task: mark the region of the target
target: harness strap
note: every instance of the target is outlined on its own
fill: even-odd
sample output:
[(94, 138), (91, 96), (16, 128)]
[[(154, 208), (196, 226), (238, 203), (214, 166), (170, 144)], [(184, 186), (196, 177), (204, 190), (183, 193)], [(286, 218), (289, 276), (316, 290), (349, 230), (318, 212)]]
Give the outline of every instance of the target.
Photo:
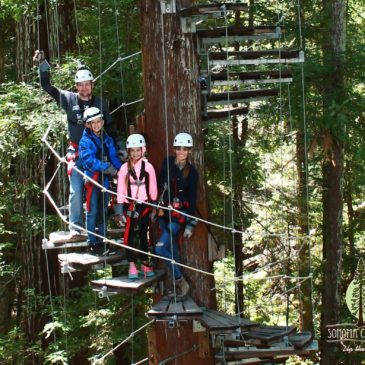
[[(92, 182), (88, 180), (85, 184), (86, 196), (86, 208), (87, 212), (90, 212), (91, 208), (91, 198), (93, 190), (95, 186)], [(92, 177), (92, 180), (97, 181), (98, 181), (100, 172), (95, 172)]]

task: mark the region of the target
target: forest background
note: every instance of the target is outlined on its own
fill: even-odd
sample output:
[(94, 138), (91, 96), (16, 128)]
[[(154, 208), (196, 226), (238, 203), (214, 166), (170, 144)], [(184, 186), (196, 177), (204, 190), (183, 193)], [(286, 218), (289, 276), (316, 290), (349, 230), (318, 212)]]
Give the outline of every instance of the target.
[[(235, 238), (241, 248), (235, 256), (230, 233), (212, 229), (216, 241), (225, 246), (226, 258), (216, 261), (216, 271), (227, 275), (240, 269), (247, 279), (239, 289), (238, 301), (244, 317), (270, 324), (290, 323), (312, 331), (321, 342), (322, 363), (362, 363), (362, 353), (348, 354), (340, 349), (333, 358), (333, 350), (324, 339), (325, 324), (357, 322), (345, 305), (346, 289), (355, 276), (358, 259), (364, 255), (364, 162), (365, 158), (364, 135), (364, 30), (365, 2), (361, 0), (295, 1), (269, 1), (249, 0), (251, 12), (242, 21), (270, 25), (282, 22), (286, 29), (280, 44), (305, 50), (305, 64), (292, 66), (295, 80), (289, 85), (280, 86), (280, 97), (255, 105), (247, 116), (236, 119), (231, 142), (226, 138), (230, 131), (228, 123), (209, 123), (205, 137), (205, 165), (211, 220), (247, 233)], [(36, 70), (32, 64), (33, 51), (43, 45), (52, 65), (52, 83), (63, 89), (72, 89), (77, 60), (82, 60), (98, 75), (119, 57), (130, 55), (140, 51), (140, 8), (137, 0), (43, 1), (1, 0), (0, 5), (0, 131), (1, 183), (0, 200), (0, 362), (4, 364), (79, 364), (91, 359), (130, 335), (131, 301), (130, 297), (116, 296), (109, 301), (98, 299), (87, 284), (70, 289), (60, 281), (60, 292), (50, 294), (48, 261), (41, 247), (42, 238), (63, 227), (59, 219), (48, 211), (42, 194), (44, 179), (52, 175), (57, 165), (40, 141), (45, 130), (51, 124), (51, 142), (60, 153), (64, 152), (66, 127), (64, 113), (40, 90)], [(110, 101), (112, 110), (122, 104), (143, 98), (141, 60), (138, 56), (125, 62), (121, 62), (96, 83), (96, 92)], [(118, 356), (109, 362), (128, 363), (147, 354), (146, 338), (138, 336), (122, 348)], [(234, 314), (238, 308), (234, 286), (216, 280), (217, 308)], [(115, 113), (113, 117), (120, 134), (125, 136), (126, 129), (143, 110), (143, 103), (136, 103)], [(141, 295), (135, 298), (134, 326), (138, 327), (147, 321), (144, 314), (151, 301), (150, 296)], [(60, 205), (66, 204), (65, 171), (61, 170), (53, 190)], [(287, 280), (282, 274), (310, 278), (305, 280)], [(97, 272), (90, 275), (94, 278), (106, 274)]]

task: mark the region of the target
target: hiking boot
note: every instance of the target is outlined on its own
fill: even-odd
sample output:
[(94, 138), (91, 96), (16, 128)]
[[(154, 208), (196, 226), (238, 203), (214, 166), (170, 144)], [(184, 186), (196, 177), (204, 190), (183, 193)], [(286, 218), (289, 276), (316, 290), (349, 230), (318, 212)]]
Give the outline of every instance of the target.
[(176, 291), (177, 296), (184, 297), (187, 295), (190, 289), (190, 287), (189, 285), (183, 276), (182, 277), (176, 280), (175, 279)]
[(129, 263), (128, 278), (129, 279), (138, 279), (139, 275), (139, 273), (135, 265), (135, 263), (131, 262)]
[(143, 264), (141, 264), (141, 272), (145, 279), (147, 277), (151, 277), (155, 275), (155, 273), (151, 267), (147, 265)]

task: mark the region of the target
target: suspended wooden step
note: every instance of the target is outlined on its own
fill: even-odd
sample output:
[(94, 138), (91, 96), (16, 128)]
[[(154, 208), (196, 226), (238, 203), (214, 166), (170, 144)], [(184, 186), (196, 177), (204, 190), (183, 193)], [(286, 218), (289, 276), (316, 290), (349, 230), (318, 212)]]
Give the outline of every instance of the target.
[(230, 11), (248, 11), (248, 5), (244, 3), (211, 3), (213, 4), (197, 5), (183, 9), (179, 12), (182, 17), (200, 17), (206, 15), (208, 16), (212, 14), (217, 14), (221, 15), (223, 10)]
[[(300, 63), (304, 62), (304, 52), (297, 50), (264, 50), (262, 51), (252, 51), (218, 52), (213, 52), (209, 53), (209, 65), (212, 67), (220, 65), (226, 65), (230, 66), (245, 65), (274, 64), (281, 64)], [(228, 54), (228, 60), (226, 59)]]
[(245, 343), (257, 345), (262, 346), (268, 346), (274, 343), (274, 342), (278, 342), (282, 341), (283, 337), (295, 332), (295, 327), (291, 326), (267, 326), (263, 325), (259, 327), (259, 328), (242, 333), (242, 337), (245, 339)]
[(245, 115), (248, 113), (249, 109), (248, 107), (240, 107), (232, 108), (234, 107), (230, 108), (227, 108), (214, 110), (210, 110), (205, 113), (205, 114), (207, 114), (202, 116), (203, 121), (210, 121), (227, 120), (230, 116)]
[(304, 331), (306, 332), (295, 333), (297, 334), (290, 335), (288, 339), (290, 344), (294, 346), (295, 349), (302, 349), (308, 346), (312, 340), (313, 338), (313, 334), (309, 331)]
[(128, 279), (127, 275), (113, 278), (109, 278), (96, 280), (91, 280), (91, 286), (94, 291), (98, 291), (100, 297), (103, 297), (115, 294), (121, 293), (134, 294), (147, 288), (162, 280), (165, 275), (165, 270), (156, 270), (154, 276), (145, 278), (141, 276), (137, 279)]
[(59, 249), (66, 248), (85, 247), (87, 246), (86, 235), (82, 234), (78, 235), (71, 235), (70, 231), (58, 231), (50, 233), (49, 240), (43, 240), (42, 245), (42, 249)]
[[(211, 73), (209, 77), (210, 79), (211, 86), (231, 86), (243, 84), (264, 84), (269, 83), (292, 82), (292, 70), (283, 70), (281, 71), (269, 71), (247, 72), (231, 72), (230, 71), (228, 75), (227, 72), (215, 73)], [(226, 79), (229, 74), (229, 80)]]
[(207, 96), (207, 101), (206, 105), (209, 106), (224, 105), (228, 105), (228, 96), (229, 98), (229, 104), (249, 103), (248, 102), (264, 100), (270, 97), (278, 95), (279, 91), (278, 89), (254, 89), (252, 90), (238, 91), (234, 91), (218, 93), (212, 93)]
[(283, 342), (269, 348), (258, 348), (254, 346), (243, 346), (238, 348), (230, 349), (225, 346), (224, 357), (225, 361), (232, 361), (257, 357), (260, 358), (266, 358), (267, 362), (269, 362), (273, 359), (278, 356), (291, 356), (295, 355), (300, 356), (306, 356), (318, 352), (318, 345), (317, 341), (312, 341), (309, 346), (301, 349), (296, 349), (292, 346)]
[(204, 308), (202, 317), (201, 322), (208, 328), (210, 332), (215, 332), (220, 333), (231, 332), (238, 329), (246, 330), (252, 328), (256, 328), (260, 326), (260, 323), (255, 322), (245, 319), (236, 317), (225, 313), (210, 309)]
[(108, 229), (107, 232), (107, 237), (110, 238), (114, 238), (121, 239), (125, 236), (124, 235), (125, 228), (123, 227), (124, 228), (120, 228)]
[(124, 252), (112, 255), (104, 256), (100, 256), (92, 255), (88, 253), (73, 253), (59, 254), (58, 257), (61, 266), (61, 272), (66, 274), (67, 270), (63, 270), (62, 268), (66, 267), (68, 268), (70, 267), (75, 270), (86, 270), (97, 267), (101, 267), (105, 264), (110, 264), (122, 261), (126, 257)]
[(269, 362), (268, 359), (261, 359), (257, 357), (239, 360), (226, 361), (221, 353), (215, 357), (215, 364), (218, 365), (264, 365), (281, 364), (285, 364), (286, 362), (289, 358), (288, 356), (279, 356), (275, 358), (269, 358)]
[(202, 309), (192, 300), (190, 296), (186, 296), (183, 300), (177, 299), (175, 303), (175, 297), (166, 297), (168, 296), (162, 298), (160, 302), (153, 306), (151, 310), (147, 313), (149, 317), (154, 318), (168, 320), (174, 319), (176, 316), (179, 319), (189, 319), (197, 317), (201, 317), (202, 313)]
[(278, 39), (281, 34), (281, 28), (274, 26), (240, 27), (235, 26), (233, 27), (227, 27), (227, 39), (226, 38), (226, 27), (218, 28), (211, 30), (197, 30), (197, 34), (199, 38), (202, 45), (207, 45), (211, 44), (220, 43), (225, 44), (228, 40), (229, 43), (236, 42), (265, 39)]

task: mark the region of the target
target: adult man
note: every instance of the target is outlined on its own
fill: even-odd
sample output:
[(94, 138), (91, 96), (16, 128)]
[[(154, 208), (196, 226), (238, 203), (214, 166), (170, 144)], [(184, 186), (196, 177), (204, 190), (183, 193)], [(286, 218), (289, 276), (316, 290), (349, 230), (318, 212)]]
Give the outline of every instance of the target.
[(75, 75), (75, 85), (77, 92), (62, 90), (53, 86), (50, 81), (49, 70), (50, 66), (45, 57), (43, 51), (36, 50), (33, 61), (39, 64), (40, 82), (42, 87), (57, 103), (66, 112), (68, 125), (68, 146), (67, 155), (70, 186), (69, 204), (70, 212), (69, 219), (70, 225), (69, 225), (71, 236), (80, 234), (80, 227), (83, 227), (83, 209), (84, 181), (82, 175), (71, 167), (76, 166), (79, 170), (83, 170), (82, 165), (78, 157), (78, 145), (84, 129), (83, 115), (84, 111), (90, 107), (96, 107), (100, 109), (104, 118), (105, 124), (105, 129), (110, 132), (111, 120), (107, 103), (100, 98), (93, 95), (93, 91), (94, 85), (92, 72), (85, 67), (79, 68)]

